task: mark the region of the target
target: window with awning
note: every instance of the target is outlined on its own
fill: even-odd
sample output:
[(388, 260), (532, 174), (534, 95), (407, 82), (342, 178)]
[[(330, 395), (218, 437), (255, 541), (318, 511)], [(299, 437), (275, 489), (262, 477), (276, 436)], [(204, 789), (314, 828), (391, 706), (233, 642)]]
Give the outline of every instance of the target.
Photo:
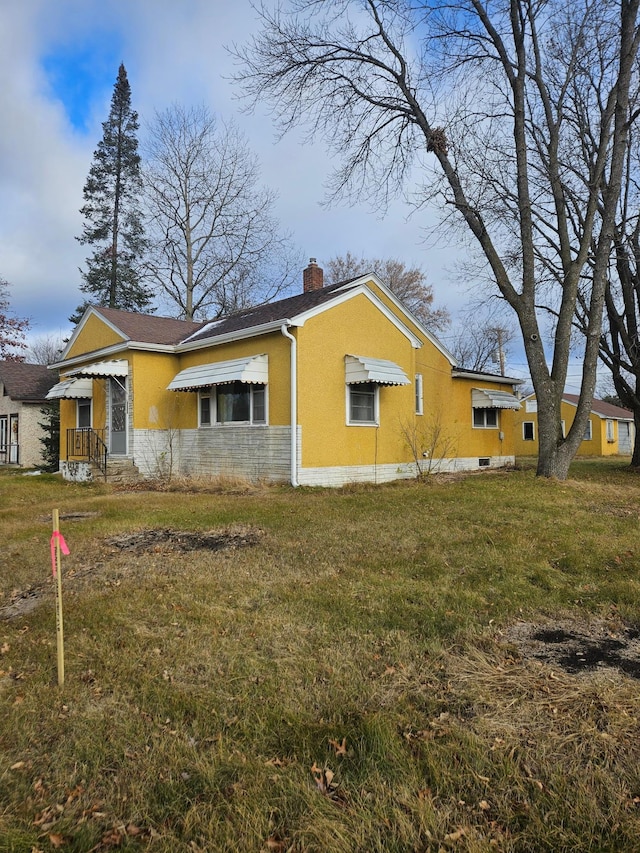
[(345, 362), (346, 384), (351, 385), (363, 383), (371, 383), (379, 385), (396, 385), (400, 386), (412, 384), (400, 366), (389, 360), (353, 355), (345, 355)]
[(520, 401), (514, 394), (502, 390), (473, 388), (472, 391), (472, 406), (476, 409), (486, 409), (490, 408), (505, 409), (520, 409), (521, 405)]
[(167, 390), (180, 391), (195, 391), (204, 388), (236, 382), (250, 384), (266, 385), (268, 381), (268, 357), (265, 353), (261, 355), (242, 358), (221, 362), (208, 363), (187, 368), (179, 372), (169, 384)]

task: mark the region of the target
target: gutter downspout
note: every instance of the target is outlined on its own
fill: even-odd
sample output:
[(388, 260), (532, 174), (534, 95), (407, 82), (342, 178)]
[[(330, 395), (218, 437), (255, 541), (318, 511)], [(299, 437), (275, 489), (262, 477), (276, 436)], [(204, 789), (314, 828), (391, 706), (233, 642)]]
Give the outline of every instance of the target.
[(291, 446), (290, 450), (291, 458), (291, 474), (290, 479), (292, 487), (299, 487), (297, 475), (298, 468), (297, 455), (297, 343), (296, 339), (287, 329), (292, 323), (287, 319), (281, 326), (281, 332), (284, 337), (288, 338), (291, 343), (290, 348), (290, 389), (291, 411), (290, 417), (291, 425)]

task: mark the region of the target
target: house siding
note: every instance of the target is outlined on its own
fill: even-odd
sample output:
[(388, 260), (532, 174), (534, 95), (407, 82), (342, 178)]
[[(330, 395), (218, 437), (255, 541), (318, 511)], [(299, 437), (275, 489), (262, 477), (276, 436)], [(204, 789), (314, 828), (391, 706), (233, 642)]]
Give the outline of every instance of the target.
[[(42, 465), (44, 461), (42, 452), (43, 446), (39, 440), (46, 435), (40, 424), (44, 418), (41, 411), (45, 404), (41, 403), (32, 404), (13, 400), (8, 397), (0, 397), (0, 416), (18, 415), (17, 455), (18, 463), (21, 467), (37, 467)], [(9, 435), (9, 440), (13, 442), (13, 436)], [(9, 452), (7, 452), (7, 463), (9, 460)], [(3, 455), (2, 462), (6, 461)], [(11, 423), (9, 418), (9, 428)]]
[[(289, 427), (236, 425), (230, 424), (208, 428), (170, 431), (166, 430), (135, 430), (133, 437), (135, 463), (143, 476), (149, 477), (166, 476), (170, 473), (183, 476), (240, 477), (253, 480), (289, 481), (291, 476), (291, 432)], [(298, 446), (300, 442), (300, 430), (298, 430)]]

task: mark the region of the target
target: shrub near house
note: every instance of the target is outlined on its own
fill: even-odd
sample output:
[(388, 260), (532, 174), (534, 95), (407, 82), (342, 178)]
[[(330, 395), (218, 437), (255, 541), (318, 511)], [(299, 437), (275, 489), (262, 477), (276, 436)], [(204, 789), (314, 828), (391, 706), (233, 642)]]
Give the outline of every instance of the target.
[(67, 476), (84, 463), (88, 433), (103, 441), (109, 458), (129, 458), (143, 476), (158, 476), (170, 464), (172, 473), (239, 476), (310, 485), (338, 485), (353, 481), (379, 482), (415, 475), (420, 467), (455, 470), (504, 465), (514, 461), (513, 412), (520, 406), (512, 391), (518, 380), (466, 371), (373, 274), (324, 287), (322, 271), (313, 260), (304, 271), (304, 291), (299, 295), (242, 311), (213, 322), (193, 323), (102, 308), (89, 308), (76, 329), (59, 364), (62, 379), (50, 395), (61, 399), (61, 456)]

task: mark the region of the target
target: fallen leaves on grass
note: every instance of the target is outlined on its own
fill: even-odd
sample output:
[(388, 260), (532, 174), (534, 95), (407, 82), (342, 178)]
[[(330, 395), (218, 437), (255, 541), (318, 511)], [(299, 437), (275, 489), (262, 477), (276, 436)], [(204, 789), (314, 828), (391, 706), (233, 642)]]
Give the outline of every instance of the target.
[(343, 755), (347, 755), (346, 740), (345, 736), (340, 743), (334, 739), (329, 739), (329, 744), (335, 751), (335, 755), (338, 757)]
[(332, 796), (335, 790), (336, 785), (333, 781), (335, 773), (328, 768), (319, 768), (314, 761), (314, 763), (311, 768), (311, 772), (318, 790), (322, 793), (328, 796)]

